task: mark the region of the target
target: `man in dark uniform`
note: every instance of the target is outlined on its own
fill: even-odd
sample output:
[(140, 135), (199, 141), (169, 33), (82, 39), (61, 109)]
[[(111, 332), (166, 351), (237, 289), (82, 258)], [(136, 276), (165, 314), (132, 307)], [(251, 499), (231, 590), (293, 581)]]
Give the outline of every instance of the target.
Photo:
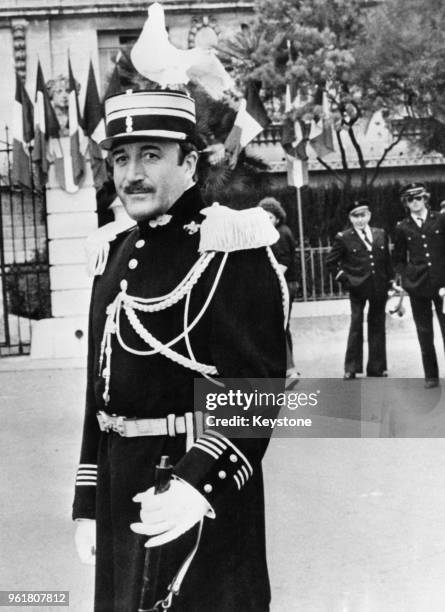
[[(134, 612), (138, 609), (147, 537), (149, 546), (163, 544), (157, 599), (165, 598), (168, 585), (199, 538), (197, 551), (171, 607), (175, 612), (268, 612), (270, 595), (265, 553), (264, 506), (261, 461), (267, 445), (267, 439), (232, 439), (203, 426), (193, 408), (193, 384), (196, 377), (256, 378), (285, 377), (285, 313), (289, 305), (285, 282), (269, 246), (279, 238), (263, 210), (237, 212), (217, 205), (205, 209), (194, 176), (197, 161), (194, 101), (178, 91), (120, 93), (105, 101), (107, 138), (101, 145), (111, 152), (117, 194), (138, 227), (120, 233), (103, 253), (93, 289), (90, 314), (87, 396), (82, 445), (72, 517), (78, 520), (76, 540), (80, 557), (87, 562), (96, 557), (95, 611)], [(169, 456), (175, 468), (169, 491), (153, 496), (153, 471), (162, 454)]]
[(352, 227), (336, 235), (332, 248), (327, 258), (327, 266), (344, 288), (349, 290), (351, 309), (351, 320), (344, 369), (344, 379), (353, 379), (357, 373), (363, 373), (363, 314), (366, 303), (369, 302), (368, 321), (368, 361), (366, 370), (367, 376), (386, 376), (387, 365), (386, 358), (385, 311), (387, 295), (393, 276), (387, 236), (384, 230), (368, 226), (371, 216), (369, 201), (359, 200), (352, 204), (349, 210), (349, 217)]
[(445, 317), (443, 313), (443, 303), (441, 292), (445, 286), (445, 217), (439, 213), (430, 210), (428, 206), (430, 195), (423, 183), (410, 183), (401, 190), (401, 199), (408, 211), (407, 217), (396, 225), (394, 253), (395, 270), (401, 277), (402, 284), (409, 296), (421, 350), (425, 379), (425, 388), (436, 388), (439, 383), (439, 373), (433, 335), (432, 305), (434, 305), (444, 341), (445, 343)]

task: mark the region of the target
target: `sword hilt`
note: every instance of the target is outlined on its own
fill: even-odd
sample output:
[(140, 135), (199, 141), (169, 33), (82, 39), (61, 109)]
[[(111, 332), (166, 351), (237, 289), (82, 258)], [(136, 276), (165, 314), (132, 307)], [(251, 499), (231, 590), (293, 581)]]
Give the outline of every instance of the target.
[(168, 490), (170, 486), (170, 481), (172, 473), (173, 467), (170, 462), (169, 455), (162, 455), (159, 464), (155, 467), (154, 488), (154, 493), (159, 494), (164, 492)]

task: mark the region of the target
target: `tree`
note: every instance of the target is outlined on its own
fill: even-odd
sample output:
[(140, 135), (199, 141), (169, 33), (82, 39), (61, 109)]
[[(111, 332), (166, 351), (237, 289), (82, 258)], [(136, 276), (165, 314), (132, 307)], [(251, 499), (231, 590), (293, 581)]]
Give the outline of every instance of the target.
[[(309, 122), (323, 112), (316, 102), (316, 92), (321, 86), (330, 103), (330, 115), (342, 161), (343, 175), (335, 172), (324, 159), (318, 159), (344, 186), (351, 187), (352, 174), (346, 150), (348, 141), (354, 150), (360, 171), (360, 183), (364, 193), (374, 182), (387, 155), (406, 133), (407, 121), (403, 121), (400, 128), (386, 147), (374, 168), (368, 167), (363, 151), (363, 124), (367, 123), (376, 111), (380, 111), (389, 126), (393, 117), (400, 116), (401, 106), (392, 85), (406, 53), (412, 53), (409, 42), (401, 50), (397, 65), (389, 49), (392, 44), (392, 37), (378, 37), (386, 55), (378, 53), (378, 44), (370, 39), (378, 33), (383, 8), (370, 7), (360, 0), (255, 0), (255, 15), (250, 34), (250, 40), (258, 41), (245, 65), (244, 78), (259, 78), (266, 89), (276, 89), (283, 99), (286, 83), (296, 83), (300, 97), (291, 112), (292, 118)], [(381, 60), (393, 66), (393, 70), (381, 71), (381, 82), (373, 80)], [(401, 27), (404, 15), (401, 10), (397, 15), (399, 25), (393, 24), (394, 28)], [(402, 71), (399, 81), (402, 88), (410, 89), (403, 81), (406, 74)], [(238, 56), (237, 71), (243, 71)], [(409, 0), (408, 4), (414, 8), (415, 0)], [(373, 53), (368, 53), (369, 46), (373, 47)], [(440, 3), (428, 0), (431, 5)], [(422, 72), (419, 64), (418, 75)], [(391, 5), (395, 0), (387, 0)]]
[(392, 116), (396, 113), (409, 119), (406, 124), (421, 124), (422, 129), (418, 135), (419, 141), (426, 149), (445, 153), (445, 7), (440, 0), (424, 0), (420, 9), (416, 0), (388, 0), (368, 17), (358, 48), (356, 69), (367, 97), (373, 99), (375, 107), (379, 105), (387, 108)]

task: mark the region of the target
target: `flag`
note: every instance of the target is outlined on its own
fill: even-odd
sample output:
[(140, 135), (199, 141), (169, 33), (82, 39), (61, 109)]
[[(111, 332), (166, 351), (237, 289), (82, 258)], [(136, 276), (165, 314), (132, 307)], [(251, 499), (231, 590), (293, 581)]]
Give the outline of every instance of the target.
[(287, 116), (283, 124), (281, 143), (286, 155), (287, 177), (288, 185), (296, 187), (301, 187), (308, 183), (308, 157), (306, 149), (311, 125), (299, 119), (294, 120), (292, 116)]
[(286, 84), (285, 101), (285, 113), (289, 113), (292, 109), (300, 105), (300, 97), (297, 86), (295, 81), (290, 81), (292, 82)]
[(120, 51), (116, 58), (116, 62), (113, 70), (110, 76), (105, 94), (104, 99), (106, 99), (112, 95), (122, 92), (122, 86), (121, 86), (119, 73), (118, 64), (117, 64), (121, 56)]
[(299, 119), (294, 120), (292, 116), (288, 115), (283, 122), (281, 144), (286, 153), (303, 161), (307, 161), (308, 157), (306, 148), (310, 132), (311, 125)]
[(259, 83), (251, 81), (248, 84), (245, 98), (241, 99), (239, 108), (232, 129), (228, 135), (224, 144), (229, 167), (232, 169), (236, 166), (240, 152), (263, 130), (270, 121), (263, 104), (259, 96)]
[(63, 161), (59, 157), (55, 161), (55, 165), (56, 175), (59, 183), (62, 188), (71, 193), (76, 192), (84, 173), (84, 159), (80, 150), (80, 138), (81, 122), (76, 84), (73, 74), (70, 59), (68, 59), (68, 71), (69, 75), (68, 90), (69, 146), (64, 150)]
[(56, 115), (50, 101), (48, 92), (45, 83), (41, 66), (39, 60), (37, 68), (36, 90), (34, 112), (34, 126), (35, 134), (32, 158), (39, 170), (39, 178), (42, 185), (46, 184), (48, 172), (50, 151), (49, 138), (59, 138), (60, 126)]
[(105, 125), (103, 115), (103, 108), (100, 100), (92, 62), (90, 61), (83, 117), (83, 125), (85, 134), (88, 138), (88, 150), (95, 188), (99, 189), (107, 179), (107, 175), (104, 157), (106, 154), (100, 147), (98, 143), (105, 138)]
[(309, 141), (317, 156), (321, 158), (335, 151), (332, 129), (332, 125), (330, 119), (330, 112), (329, 101), (326, 93), (323, 88), (319, 86), (315, 95), (314, 100), (315, 105), (320, 108), (320, 114), (311, 121), (311, 127), (309, 135)]
[(291, 155), (286, 154), (286, 163), (287, 179), (288, 185), (299, 188), (303, 186), (308, 184), (308, 162), (291, 156)]
[(33, 106), (22, 81), (17, 72), (16, 75), (16, 88), (13, 112), (13, 147), (12, 184), (33, 188), (32, 171), (29, 147), (34, 136), (33, 115)]

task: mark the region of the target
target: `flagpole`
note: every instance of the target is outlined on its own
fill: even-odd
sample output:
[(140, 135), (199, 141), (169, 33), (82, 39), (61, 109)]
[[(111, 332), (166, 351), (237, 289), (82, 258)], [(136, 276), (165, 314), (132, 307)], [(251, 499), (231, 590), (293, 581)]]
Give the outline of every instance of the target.
[(299, 235), (299, 243), (301, 270), (301, 275), (303, 295), (303, 300), (307, 302), (307, 282), (306, 275), (305, 256), (304, 235), (303, 222), (302, 207), (301, 188), (296, 186), (297, 200), (297, 211), (298, 215)]

